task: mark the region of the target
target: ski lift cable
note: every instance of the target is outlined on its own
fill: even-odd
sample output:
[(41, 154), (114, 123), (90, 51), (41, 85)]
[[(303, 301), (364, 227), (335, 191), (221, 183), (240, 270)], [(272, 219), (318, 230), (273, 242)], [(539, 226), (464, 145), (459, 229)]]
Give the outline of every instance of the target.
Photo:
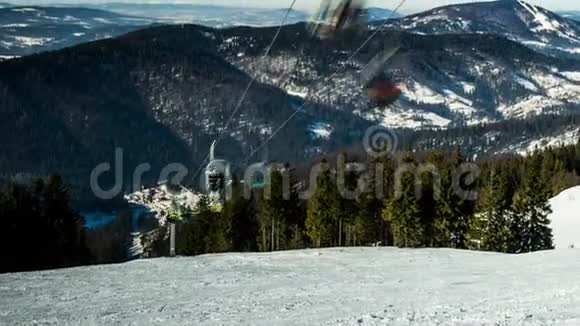
[[(256, 77), (254, 75), (250, 80), (242, 95), (235, 108), (232, 112), (223, 129), (219, 134), (218, 138), (215, 142), (216, 145), (222, 140), (224, 135), (229, 127), (235, 116), (240, 109), (248, 93), (252, 86), (255, 81)], [(272, 40), (266, 49), (263, 55), (260, 59), (261, 62), (268, 56), (289, 16), (295, 5), (298, 0), (293, 0), (285, 15), (280, 24)], [(196, 179), (203, 168), (205, 164), (209, 159), (210, 153), (208, 152), (197, 171), (195, 173), (194, 179)]]
[[(246, 158), (243, 162), (247, 163), (251, 157), (261, 150), (265, 146), (300, 112), (302, 111), (307, 104), (311, 101), (310, 97), (311, 89), (310, 89), (303, 104), (292, 113), (288, 119), (284, 121), (268, 139), (260, 146), (256, 149), (251, 152)], [(408, 0), (401, 0), (397, 7), (391, 13), (381, 26), (368, 38), (362, 44), (346, 61), (347, 62), (351, 60), (373, 39), (378, 33), (382, 31), (387, 24), (406, 2)], [(340, 67), (326, 80), (330, 80), (336, 76), (340, 72), (342, 67)], [(325, 91), (331, 86), (327, 86), (322, 88), (321, 92)], [(367, 67), (365, 66), (363, 70)]]

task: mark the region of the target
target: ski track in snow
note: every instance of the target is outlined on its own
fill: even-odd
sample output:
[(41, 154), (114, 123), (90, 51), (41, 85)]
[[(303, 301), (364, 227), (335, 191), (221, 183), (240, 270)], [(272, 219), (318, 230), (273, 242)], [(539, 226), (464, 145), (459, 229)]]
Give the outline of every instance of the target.
[(58, 270), (0, 275), (0, 324), (105, 325), (117, 324), (128, 325), (455, 325), (580, 325), (580, 250), (558, 250), (517, 256), (441, 249), (403, 250), (388, 248), (337, 248), (258, 254), (224, 254), (185, 258), (140, 260), (118, 265), (106, 265)]

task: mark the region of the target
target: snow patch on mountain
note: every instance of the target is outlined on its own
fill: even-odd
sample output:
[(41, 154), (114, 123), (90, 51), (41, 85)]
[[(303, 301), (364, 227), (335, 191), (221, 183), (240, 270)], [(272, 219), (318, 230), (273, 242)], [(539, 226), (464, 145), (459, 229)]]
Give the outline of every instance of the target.
[(403, 93), (402, 97), (407, 99), (416, 103), (433, 104), (442, 104), (446, 102), (445, 97), (441, 94), (436, 92), (430, 88), (415, 81), (411, 81), (404, 84), (400, 87)]
[(537, 24), (537, 26), (530, 29), (534, 32), (541, 32), (545, 31), (552, 32), (557, 34), (561, 37), (566, 38), (576, 43), (579, 43), (578, 35), (566, 25), (561, 24), (558, 20), (547, 17), (547, 11), (539, 7), (526, 3), (522, 1), (518, 1), (522, 6), (530, 12), (533, 18), (533, 22)]
[(542, 74), (536, 74), (531, 77), (546, 90), (547, 95), (551, 97), (578, 103), (580, 102), (580, 84), (572, 83), (564, 79), (558, 77), (554, 75)]
[(387, 109), (379, 108), (373, 110), (367, 113), (360, 115), (372, 121), (376, 121), (385, 127), (392, 128), (403, 128), (422, 129), (435, 128), (439, 129), (448, 127), (452, 121), (435, 113), (426, 111), (412, 109), (402, 106), (402, 104), (396, 104)]
[[(448, 89), (444, 89), (439, 92), (427, 86), (414, 81), (410, 81), (405, 83), (400, 87), (403, 93), (402, 97), (408, 101), (419, 104), (444, 105), (450, 109), (450, 111), (459, 113), (465, 116), (469, 116), (475, 113), (476, 110), (473, 106), (473, 102), (463, 97)], [(438, 115), (429, 114), (423, 117), (433, 121), (435, 125), (441, 126), (445, 126), (449, 124), (449, 120), (435, 117)], [(475, 87), (473, 84), (465, 82), (458, 82), (467, 94), (474, 91)]]
[(1, 25), (0, 28), (22, 28), (30, 26), (29, 24), (21, 23), (11, 23), (13, 24), (9, 24)]
[(578, 82), (580, 82), (580, 72), (561, 72), (562, 75), (570, 80)]
[(26, 13), (33, 12), (41, 12), (41, 11), (35, 8), (14, 8), (9, 10), (16, 12)]
[(522, 118), (550, 111), (569, 103), (576, 104), (580, 104), (580, 84), (573, 79), (580, 76), (580, 72), (565, 72), (559, 73), (557, 70), (549, 73), (544, 71), (536, 71), (528, 72), (527, 77), (520, 75), (514, 77), (514, 80), (525, 88), (534, 93), (509, 103), (504, 103), (500, 104), (497, 110), (506, 118)]
[(532, 91), (537, 93), (538, 89), (534, 83), (527, 79), (519, 76), (515, 76), (514, 78), (517, 83), (518, 83), (527, 89)]
[(297, 89), (291, 86), (287, 87), (286, 86), (286, 91), (289, 95), (296, 96), (302, 98), (306, 98), (308, 94), (308, 91), (304, 89)]
[(476, 87), (473, 83), (462, 81), (460, 81), (459, 84), (462, 87), (465, 94), (469, 94), (473, 93), (476, 89)]
[(41, 46), (53, 41), (54, 39), (55, 38), (45, 37), (32, 37), (16, 36), (12, 36), (12, 37), (15, 41), (15, 45), (19, 47)]
[(525, 118), (534, 115), (540, 114), (543, 110), (547, 108), (551, 108), (559, 106), (563, 104), (563, 102), (546, 98), (542, 96), (538, 95), (534, 95), (526, 98), (516, 103), (509, 105), (500, 105), (497, 110), (507, 119), (514, 117), (517, 118)]
[(327, 123), (317, 122), (312, 124), (311, 124), (308, 129), (309, 132), (312, 133), (314, 138), (316, 139), (318, 138), (329, 139), (333, 131), (333, 127), (329, 124)]
[(544, 150), (548, 148), (554, 148), (573, 145), (577, 142), (580, 135), (580, 128), (575, 127), (573, 128), (569, 128), (553, 135), (536, 139), (522, 139), (518, 140), (512, 144), (509, 144), (499, 152), (495, 154), (516, 153), (523, 156), (529, 155), (537, 150)]
[(104, 18), (100, 17), (96, 17), (92, 19), (95, 21), (103, 24), (114, 24), (111, 20)]

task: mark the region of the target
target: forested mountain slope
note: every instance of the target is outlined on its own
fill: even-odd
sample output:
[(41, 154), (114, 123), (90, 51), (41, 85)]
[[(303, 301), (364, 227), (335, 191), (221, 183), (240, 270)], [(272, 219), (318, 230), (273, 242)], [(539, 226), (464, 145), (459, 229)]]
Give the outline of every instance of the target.
[[(273, 28), (236, 28), (220, 30), (191, 25), (154, 27), (113, 39), (99, 41), (61, 50), (0, 63), (0, 112), (2, 116), (2, 137), (0, 171), (7, 174), (22, 173), (41, 175), (58, 172), (87, 187), (90, 171), (99, 163), (113, 161), (115, 147), (124, 149), (124, 166), (129, 176), (139, 163), (151, 163), (153, 171), (145, 176), (149, 182), (157, 181), (158, 171), (168, 163), (179, 162), (189, 167), (193, 175), (206, 156), (211, 141), (222, 137), (217, 153), (237, 165), (261, 159), (261, 152), (248, 157), (287, 121), (268, 145), (271, 160), (301, 161), (360, 142), (369, 126), (376, 124), (414, 129), (461, 126), (489, 121), (504, 121), (540, 113), (573, 113), (578, 111), (580, 83), (577, 79), (580, 62), (548, 57), (501, 37), (488, 35), (454, 35), (426, 36), (395, 32), (380, 32), (349, 62), (361, 38), (347, 33), (331, 43), (322, 43), (307, 36), (304, 24), (284, 26), (269, 56), (260, 59), (277, 29)], [(361, 69), (376, 53), (393, 44), (400, 45), (400, 50), (384, 71), (402, 86), (403, 96), (393, 107), (386, 110), (370, 107), (359, 82)], [(257, 79), (236, 111), (251, 77)], [(564, 121), (543, 133), (554, 133), (569, 125)], [(495, 142), (496, 152), (510, 143)], [(440, 139), (436, 132), (423, 141)]]

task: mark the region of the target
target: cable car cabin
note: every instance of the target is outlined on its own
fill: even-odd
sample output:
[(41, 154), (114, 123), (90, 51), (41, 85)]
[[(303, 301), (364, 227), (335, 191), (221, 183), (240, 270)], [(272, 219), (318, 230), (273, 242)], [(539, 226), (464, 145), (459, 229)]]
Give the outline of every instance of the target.
[(367, 27), (368, 21), (368, 16), (364, 9), (364, 1), (360, 0), (340, 0), (338, 4), (334, 1), (328, 0), (324, 0), (321, 4), (319, 11), (314, 16), (311, 20), (310, 34), (324, 40), (332, 39), (339, 31), (354, 27), (358, 29)]
[(208, 176), (208, 190), (212, 192), (216, 192), (221, 191), (225, 188), (225, 175), (222, 173), (217, 173), (213, 172), (215, 173), (210, 173)]
[(391, 105), (399, 98), (401, 94), (401, 90), (394, 83), (390, 81), (385, 78), (374, 78), (371, 82), (367, 84), (366, 89), (369, 101), (372, 106), (377, 106), (386, 108)]
[(338, 6), (334, 14), (332, 21), (335, 28), (337, 30), (343, 29), (350, 26), (357, 25), (361, 25), (366, 22), (365, 15), (363, 14), (363, 10), (364, 2), (355, 0), (345, 0)]
[(222, 194), (230, 181), (231, 181), (231, 176), (229, 164), (224, 160), (213, 160), (207, 165), (205, 172), (205, 177), (204, 184), (206, 192), (216, 192)]

